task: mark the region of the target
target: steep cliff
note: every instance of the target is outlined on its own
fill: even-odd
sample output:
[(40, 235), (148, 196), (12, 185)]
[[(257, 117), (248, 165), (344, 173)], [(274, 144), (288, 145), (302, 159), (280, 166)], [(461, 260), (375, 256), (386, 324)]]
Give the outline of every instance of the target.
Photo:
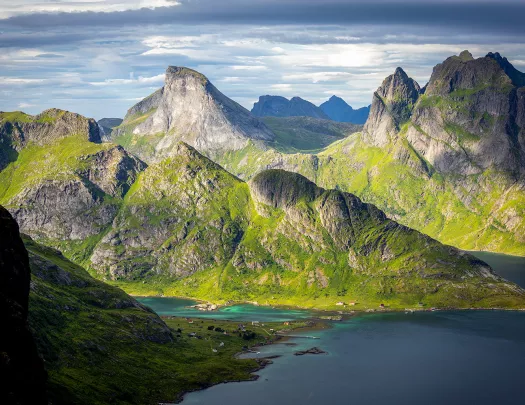
[(16, 221), (12, 217), (4, 208), (0, 206), (0, 321), (3, 329), (0, 335), (0, 402), (7, 405), (33, 405), (47, 404), (46, 393), (46, 375), (43, 362), (38, 355), (34, 341), (27, 325), (29, 293), (31, 274), (27, 252), (21, 239)]
[(274, 134), (260, 121), (241, 106), (221, 93), (205, 76), (191, 69), (180, 67), (169, 67), (166, 72), (165, 84), (163, 88), (130, 109), (121, 126), (114, 131), (111, 138), (148, 162), (158, 161), (171, 155), (180, 140), (186, 142), (209, 156), (214, 156), (230, 150), (242, 149), (250, 140), (261, 141), (273, 140)]

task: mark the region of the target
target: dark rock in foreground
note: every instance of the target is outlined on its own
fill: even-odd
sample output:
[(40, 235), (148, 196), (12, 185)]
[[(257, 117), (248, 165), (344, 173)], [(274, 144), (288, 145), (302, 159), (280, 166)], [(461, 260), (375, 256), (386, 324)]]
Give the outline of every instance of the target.
[(46, 404), (46, 374), (42, 361), (39, 357), (33, 338), (27, 326), (30, 273), (28, 254), (20, 237), (18, 226), (12, 217), (4, 208), (0, 206), (0, 321), (3, 329), (0, 335), (0, 404), (29, 404), (33, 405)]
[(296, 356), (300, 356), (308, 354), (327, 354), (327, 352), (317, 347), (314, 347), (309, 349), (301, 351), (298, 351), (293, 354)]

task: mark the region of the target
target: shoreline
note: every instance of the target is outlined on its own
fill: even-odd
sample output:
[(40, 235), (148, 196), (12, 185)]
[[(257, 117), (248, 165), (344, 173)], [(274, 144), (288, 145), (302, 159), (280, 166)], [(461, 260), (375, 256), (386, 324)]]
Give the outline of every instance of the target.
[[(237, 379), (227, 380), (211, 384), (201, 387), (184, 391), (179, 394), (173, 403), (167, 402), (160, 402), (159, 405), (164, 405), (179, 404), (183, 402), (186, 395), (193, 392), (202, 391), (218, 385), (224, 384), (257, 381), (261, 376), (254, 374), (272, 364), (274, 359), (282, 357), (281, 355), (272, 355), (264, 357), (249, 359), (257, 362), (257, 366), (250, 370), (248, 373), (250, 377), (246, 379)], [(332, 328), (328, 321), (320, 320), (313, 318), (305, 321), (313, 323), (306, 326), (300, 326), (288, 330), (285, 332), (301, 331), (305, 332)], [(284, 335), (274, 335), (274, 339), (266, 343), (257, 343), (247, 347), (251, 349), (258, 347), (269, 346), (277, 344), (285, 344), (289, 339), (293, 339), (293, 337)], [(247, 351), (242, 351), (234, 354), (233, 357), (238, 360), (250, 360), (248, 359), (240, 359), (239, 356)], [(164, 316), (160, 318), (169, 317), (173, 318), (175, 316)], [(234, 322), (236, 321), (230, 320), (228, 322)]]
[[(382, 310), (373, 312), (359, 311), (355, 311), (343, 315), (341, 320), (332, 320), (315, 317), (315, 314), (310, 318), (298, 320), (295, 321), (308, 323), (305, 325), (300, 325), (280, 333), (273, 335), (271, 340), (263, 343), (256, 343), (246, 346), (248, 350), (259, 347), (268, 346), (279, 344), (285, 344), (296, 345), (292, 342), (286, 343), (290, 340), (294, 339), (294, 336), (286, 336), (295, 331), (305, 332), (322, 330), (332, 328), (332, 322), (346, 321), (351, 318), (369, 314), (370, 315), (389, 314), (402, 313), (402, 310)], [(253, 360), (258, 364), (247, 372), (249, 377), (245, 379), (236, 379), (226, 380), (214, 383), (210, 383), (197, 388), (185, 390), (178, 395), (174, 402), (169, 402), (159, 403), (159, 405), (166, 405), (183, 403), (185, 396), (190, 393), (205, 390), (217, 385), (239, 382), (245, 382), (256, 381), (261, 377), (256, 373), (273, 364), (273, 359), (281, 357), (281, 355), (273, 355), (257, 358), (250, 358), (242, 359), (238, 357), (248, 352), (244, 350), (231, 355), (238, 360)], [(525, 309), (507, 309), (493, 308), (489, 309), (485, 308), (465, 308), (461, 309), (453, 308), (447, 308), (434, 311), (425, 308), (412, 313), (437, 312), (443, 312), (450, 311), (454, 312), (475, 311), (490, 311), (525, 312)], [(160, 318), (184, 318), (183, 316), (169, 315), (164, 315)], [(234, 323), (239, 321), (233, 320), (223, 320)], [(197, 314), (202, 311), (195, 310)], [(316, 312), (329, 312), (317, 310)]]
[(199, 304), (215, 305), (217, 309), (211, 310), (197, 310), (196, 312), (210, 313), (217, 312), (222, 308), (232, 307), (238, 305), (252, 305), (258, 307), (268, 308), (282, 310), (292, 310), (309, 311), (313, 313), (318, 313), (322, 316), (351, 316), (370, 313), (389, 313), (412, 312), (432, 312), (455, 311), (525, 311), (525, 307), (521, 308), (473, 307), (468, 308), (448, 307), (431, 307), (427, 308), (417, 307), (412, 308), (408, 307), (404, 308), (390, 308), (387, 306), (383, 308), (349, 309), (342, 308), (340, 309), (323, 309), (308, 307), (275, 304), (271, 305), (267, 304), (262, 304), (252, 301), (230, 301), (225, 304), (219, 304), (209, 301), (190, 297), (157, 295), (136, 295), (128, 294), (133, 298), (168, 298), (193, 301)]

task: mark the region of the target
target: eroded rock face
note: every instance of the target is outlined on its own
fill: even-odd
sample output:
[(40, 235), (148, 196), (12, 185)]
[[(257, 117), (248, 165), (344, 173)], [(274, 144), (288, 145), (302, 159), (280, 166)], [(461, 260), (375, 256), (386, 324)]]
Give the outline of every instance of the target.
[(199, 73), (190, 69), (179, 67), (169, 67), (166, 72), (165, 84), (162, 90), (155, 93), (131, 109), (128, 115), (138, 112), (152, 111), (148, 118), (133, 129), (133, 136), (150, 136), (158, 135), (153, 142), (154, 152), (138, 150), (135, 152), (147, 161), (158, 161), (173, 154), (178, 142), (183, 141), (195, 147), (201, 152), (211, 156), (225, 151), (241, 149), (246, 146), (249, 140), (272, 140), (274, 135), (263, 123), (253, 116), (244, 108), (224, 95), (211, 84), (206, 77)]
[(386, 78), (378, 89), (374, 94), (371, 108), (369, 116), (364, 128), (363, 133), (368, 141), (377, 146), (383, 146), (394, 140), (402, 125), (410, 119), (414, 105), (418, 99), (421, 89), (417, 82), (407, 76), (403, 69), (397, 68), (394, 74)]
[(231, 219), (226, 194), (240, 181), (187, 145), (180, 142), (173, 152), (173, 156), (162, 162), (152, 165), (145, 171), (113, 223), (112, 228), (104, 237), (94, 251), (91, 260), (93, 267), (113, 278), (124, 278), (135, 277), (154, 272), (171, 274), (175, 277), (183, 277), (213, 266), (223, 266), (231, 257), (243, 234), (242, 217)]
[(113, 221), (119, 207), (118, 199), (124, 196), (136, 179), (138, 174), (146, 167), (144, 163), (127, 153), (119, 145), (113, 148), (102, 150), (94, 154), (79, 157), (85, 164), (79, 165), (78, 169), (72, 171), (67, 179), (47, 179), (34, 184), (28, 184), (20, 192), (7, 202), (10, 211), (19, 223), (22, 230), (33, 237), (69, 241), (79, 241), (98, 234)]
[(9, 135), (12, 140), (12, 144), (18, 152), (29, 143), (33, 143), (42, 146), (62, 138), (70, 136), (74, 134), (91, 142), (99, 143), (102, 141), (100, 129), (96, 121), (71, 112), (55, 109), (49, 109), (33, 117), (22, 114), (23, 118), (15, 121), (4, 120), (0, 120), (0, 134)]
[(5, 404), (46, 404), (46, 375), (42, 361), (38, 356), (35, 344), (27, 325), (29, 292), (31, 275), (29, 265), (28, 254), (21, 239), (16, 222), (4, 208), (0, 206), (0, 321), (3, 329), (0, 335), (0, 403)]
[[(364, 130), (365, 140), (377, 146), (383, 146), (398, 139), (407, 139), (416, 152), (432, 165), (439, 173), (459, 175), (475, 175), (490, 169), (503, 171), (516, 178), (522, 176), (525, 166), (525, 150), (523, 146), (523, 90), (518, 87), (525, 81), (525, 75), (514, 68), (504, 57), (491, 53), (484, 58), (474, 59), (467, 50), (458, 56), (453, 56), (436, 66), (423, 95), (415, 82), (410, 79), (399, 69), (385, 81), (375, 94), (371, 113)], [(406, 127), (401, 131), (403, 123)]]

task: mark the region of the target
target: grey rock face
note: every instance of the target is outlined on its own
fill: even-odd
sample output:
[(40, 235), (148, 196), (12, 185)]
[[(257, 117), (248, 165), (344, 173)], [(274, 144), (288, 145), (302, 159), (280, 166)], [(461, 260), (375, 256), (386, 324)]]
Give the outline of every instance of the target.
[(133, 135), (142, 136), (160, 134), (156, 144), (153, 159), (157, 161), (172, 154), (178, 142), (183, 141), (195, 147), (200, 151), (211, 156), (224, 151), (240, 149), (247, 145), (248, 140), (272, 140), (274, 135), (263, 123), (253, 116), (244, 108), (218, 91), (203, 75), (190, 69), (178, 67), (168, 67), (166, 74), (165, 87), (130, 110), (130, 114), (134, 112), (142, 112), (156, 108), (154, 112), (142, 123), (133, 130)]
[(116, 201), (108, 203), (109, 197), (119, 198), (123, 197), (135, 180), (138, 173), (145, 168), (145, 164), (128, 154), (119, 145), (90, 156), (83, 156), (84, 164), (66, 180), (56, 180), (50, 179), (34, 185), (28, 185), (12, 199), (8, 203), (11, 212), (24, 232), (35, 237), (63, 240), (81, 240), (99, 233), (105, 226), (109, 225), (117, 213), (118, 205)]
[(386, 78), (378, 89), (374, 94), (370, 114), (363, 131), (365, 138), (371, 143), (377, 146), (383, 146), (395, 139), (402, 125), (410, 119), (414, 105), (418, 99), (421, 89), (417, 82), (407, 76), (403, 69), (397, 68), (394, 74)]
[(519, 138), (523, 125), (523, 113), (521, 109), (520, 91), (513, 85), (513, 80), (501, 66), (502, 60), (498, 61), (493, 55), (474, 60), (470, 58), (452, 57), (435, 67), (424, 96), (417, 105), (412, 118), (413, 125), (408, 129), (407, 138), (418, 152), (442, 173), (469, 175), (481, 173), (491, 168), (508, 173), (515, 178), (521, 176), (525, 167), (525, 150)]
[(253, 115), (260, 117), (270, 116), (279, 117), (304, 116), (322, 119), (331, 119), (322, 109), (307, 101), (299, 97), (294, 97), (289, 100), (283, 97), (266, 95), (267, 96), (260, 96), (259, 101), (255, 103), (251, 111)]
[(9, 202), (10, 210), (19, 223), (24, 232), (36, 237), (58, 240), (81, 240), (99, 233), (103, 227), (111, 223), (119, 207), (113, 204), (104, 204), (103, 194), (97, 188), (78, 178), (67, 181), (56, 181), (50, 180), (33, 187), (24, 190)]
[(115, 197), (123, 197), (135, 181), (139, 172), (143, 171), (147, 165), (135, 157), (129, 154), (120, 146), (116, 146), (110, 149), (101, 151), (93, 155), (82, 156), (82, 160), (89, 164), (84, 170), (79, 170), (78, 173), (82, 178), (87, 180), (95, 185), (108, 195)]
[[(383, 146), (401, 137), (406, 138), (415, 151), (441, 173), (468, 175), (479, 174), (491, 168), (506, 172), (515, 178), (520, 177), (525, 167), (525, 150), (523, 146), (523, 90), (516, 87), (525, 75), (513, 68), (509, 62), (498, 54), (490, 54), (485, 58), (474, 59), (467, 50), (436, 66), (423, 95), (417, 84), (399, 68), (393, 76), (388, 77), (375, 94), (370, 115), (363, 132), (367, 141), (377, 146)], [(406, 132), (400, 133), (403, 124), (407, 124)]]
[(49, 109), (36, 116), (30, 118), (29, 122), (19, 121), (15, 122), (7, 121), (0, 121), (0, 134), (10, 137), (15, 148), (18, 151), (31, 142), (40, 146), (48, 144), (53, 141), (59, 139), (75, 134), (84, 138), (91, 142), (98, 143), (102, 142), (100, 128), (95, 120), (86, 118), (78, 114), (56, 109)]
[(129, 109), (124, 120), (124, 121), (128, 120), (132, 117), (137, 115), (141, 115), (146, 113), (157, 108), (161, 103), (164, 91), (164, 87), (159, 89), (152, 94), (141, 101)]

